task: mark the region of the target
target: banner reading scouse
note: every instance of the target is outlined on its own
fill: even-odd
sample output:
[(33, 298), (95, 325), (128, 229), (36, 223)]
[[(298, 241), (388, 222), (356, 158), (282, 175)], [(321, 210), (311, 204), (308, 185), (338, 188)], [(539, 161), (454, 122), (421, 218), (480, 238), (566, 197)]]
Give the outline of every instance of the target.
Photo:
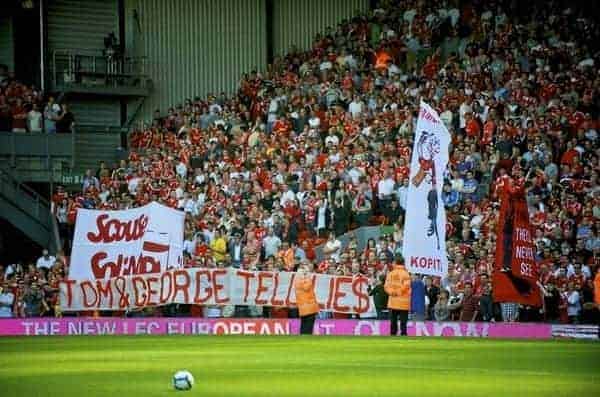
[(182, 257), (184, 213), (155, 203), (151, 203), (142, 207), (118, 211), (106, 211), (78, 209), (69, 273), (69, 278), (73, 280), (96, 280), (128, 275), (160, 273), (171, 267), (182, 267)]

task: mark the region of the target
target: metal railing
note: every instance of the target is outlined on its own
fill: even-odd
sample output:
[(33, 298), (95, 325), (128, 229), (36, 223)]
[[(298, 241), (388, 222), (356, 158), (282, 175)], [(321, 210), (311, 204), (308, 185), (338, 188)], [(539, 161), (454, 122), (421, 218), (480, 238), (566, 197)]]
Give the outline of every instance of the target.
[(146, 88), (149, 83), (149, 77), (147, 73), (147, 57), (132, 57), (115, 54), (109, 54), (102, 50), (68, 49), (58, 49), (52, 52), (52, 81), (54, 87), (66, 86), (111, 87), (125, 87)]
[(39, 159), (43, 161), (46, 169), (51, 170), (54, 159), (67, 159), (72, 170), (75, 164), (76, 134), (75, 128), (73, 128), (71, 133), (65, 134), (29, 133), (0, 133), (0, 158), (6, 159), (11, 167), (16, 167), (18, 158), (35, 159)]
[(44, 229), (51, 235), (51, 242), (57, 250), (60, 245), (57, 224), (52, 213), (52, 208), (49, 201), (37, 192), (20, 182), (8, 171), (0, 168), (0, 196), (7, 200), (14, 206), (18, 208), (33, 219)]

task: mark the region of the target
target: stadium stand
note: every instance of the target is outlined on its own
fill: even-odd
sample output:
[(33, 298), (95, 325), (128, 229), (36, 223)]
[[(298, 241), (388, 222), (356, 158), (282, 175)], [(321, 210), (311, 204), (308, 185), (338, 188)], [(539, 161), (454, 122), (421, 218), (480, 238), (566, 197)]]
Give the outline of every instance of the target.
[[(67, 273), (70, 238), (78, 208), (125, 209), (156, 201), (186, 212), (185, 235), (186, 266), (224, 267), (233, 266), (249, 269), (291, 270), (307, 262), (318, 273), (367, 275), (377, 299), (384, 301), (379, 285), (401, 247), (412, 141), (420, 97), (435, 106), (452, 135), (451, 162), (443, 192), (448, 220), (449, 275), (443, 279), (422, 279), (427, 319), (464, 319), (477, 305), (481, 321), (594, 322), (594, 275), (598, 272), (600, 197), (598, 186), (598, 86), (598, 22), (557, 2), (522, 4), (517, 9), (500, 2), (475, 2), (461, 9), (446, 7), (446, 2), (382, 1), (375, 10), (344, 22), (326, 34), (316, 35), (311, 49), (276, 58), (266, 71), (252, 71), (242, 77), (237, 94), (184, 99), (164, 113), (159, 109), (147, 124), (130, 132), (130, 155), (116, 164), (100, 164), (86, 173), (80, 192), (70, 193), (59, 187), (52, 198), (65, 249), (56, 258), (42, 257), (38, 263), (8, 265), (0, 275), (5, 290), (12, 290), (14, 301), (2, 306), (1, 316), (62, 315), (56, 307), (57, 283)], [(545, 301), (542, 310), (493, 303), (491, 277), (494, 259), (499, 190), (509, 186), (526, 189)], [(127, 315), (294, 316), (293, 310), (255, 307), (187, 307), (175, 305)], [(360, 252), (350, 243), (337, 248), (335, 237), (366, 225), (385, 225), (382, 237)], [(9, 98), (25, 95), (39, 101), (39, 93), (23, 87), (19, 95), (12, 93), (19, 85), (12, 82), (1, 91), (0, 106)], [(24, 114), (18, 99), (10, 110), (13, 130), (28, 127), (18, 116)], [(315, 247), (325, 244), (325, 259), (316, 262)]]

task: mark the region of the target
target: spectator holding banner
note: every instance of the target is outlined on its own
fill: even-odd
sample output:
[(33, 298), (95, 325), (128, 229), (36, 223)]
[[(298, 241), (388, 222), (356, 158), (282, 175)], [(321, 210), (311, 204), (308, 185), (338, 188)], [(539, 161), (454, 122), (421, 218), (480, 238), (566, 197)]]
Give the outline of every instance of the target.
[(411, 307), (410, 301), (411, 297), (411, 278), (404, 265), (404, 260), (399, 254), (395, 260), (395, 265), (392, 271), (388, 273), (384, 287), (385, 291), (389, 296), (388, 303), (388, 307), (390, 311), (390, 332), (393, 337), (398, 334), (398, 320), (400, 320), (400, 329), (402, 337), (407, 335), (407, 330), (408, 314)]
[(319, 312), (319, 306), (317, 302), (313, 283), (307, 266), (302, 266), (298, 271), (296, 280), (294, 282), (294, 286), (298, 311), (301, 321), (300, 333), (303, 335), (308, 334), (312, 334), (317, 313)]
[(386, 277), (383, 273), (374, 278), (373, 282), (368, 287), (369, 295), (373, 297), (373, 301), (376, 311), (378, 320), (387, 320), (389, 316), (389, 313), (387, 309), (388, 295), (385, 290), (384, 287)]

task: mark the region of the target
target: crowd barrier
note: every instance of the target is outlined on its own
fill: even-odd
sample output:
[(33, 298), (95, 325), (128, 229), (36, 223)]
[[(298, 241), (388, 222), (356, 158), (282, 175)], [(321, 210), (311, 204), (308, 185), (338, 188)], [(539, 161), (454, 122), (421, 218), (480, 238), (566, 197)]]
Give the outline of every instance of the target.
[[(0, 319), (0, 336), (46, 336), (93, 335), (291, 335), (299, 333), (299, 319), (240, 319), (222, 318), (214, 319), (192, 318), (29, 318), (25, 319)], [(597, 339), (598, 327), (591, 325), (558, 325), (539, 323), (494, 323), (472, 322), (408, 322), (408, 336), (435, 337), (459, 337), (537, 339), (567, 338), (590, 339)], [(313, 332), (318, 335), (357, 336), (382, 336), (389, 335), (389, 321), (367, 320), (317, 320)]]

